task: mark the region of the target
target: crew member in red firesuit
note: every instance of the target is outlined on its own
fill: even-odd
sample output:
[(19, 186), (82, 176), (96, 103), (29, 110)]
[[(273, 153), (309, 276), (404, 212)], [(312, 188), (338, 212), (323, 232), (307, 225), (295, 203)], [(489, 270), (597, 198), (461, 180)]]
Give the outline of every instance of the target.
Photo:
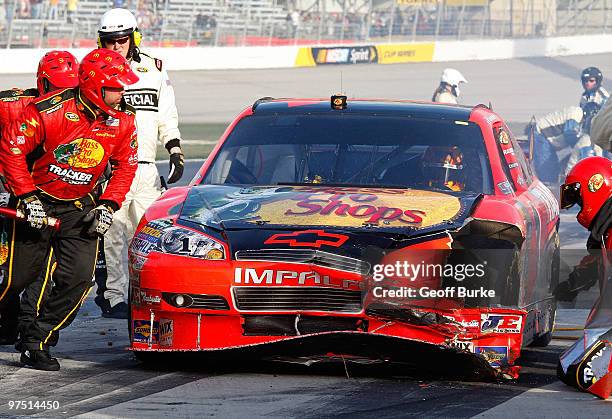
[[(0, 130), (14, 120), (20, 117), (26, 106), (41, 95), (61, 89), (78, 87), (78, 61), (72, 54), (66, 51), (50, 51), (43, 56), (39, 63), (37, 73), (37, 87), (24, 90), (20, 89), (12, 89), (0, 92)], [(16, 295), (14, 298), (4, 298), (0, 304), (0, 345), (14, 345), (17, 335), (17, 317), (19, 313), (19, 299)], [(10, 235), (10, 226), (8, 218), (1, 218), (0, 223), (0, 229), (7, 240)], [(27, 307), (23, 306), (21, 311), (23, 316), (33, 319), (36, 314), (36, 307)], [(48, 283), (48, 274), (52, 265), (48, 262), (46, 270), (40, 274), (44, 275), (43, 284)], [(0, 254), (0, 266), (8, 268), (4, 255), (8, 257), (9, 252)], [(30, 286), (26, 292), (31, 292), (38, 297), (42, 289)], [(8, 248), (8, 243), (0, 243), (4, 245)]]
[(587, 289), (596, 283), (599, 276), (601, 249), (605, 246), (609, 255), (612, 248), (612, 161), (604, 157), (590, 157), (579, 162), (572, 168), (561, 188), (560, 202), (561, 208), (566, 209), (578, 204), (581, 209), (577, 216), (577, 221), (591, 232), (586, 244), (590, 255), (583, 258), (578, 266), (573, 270), (567, 282), (561, 283), (554, 294), (561, 300), (572, 300), (580, 290)]
[[(138, 78), (121, 55), (109, 50), (98, 49), (87, 54), (79, 66), (79, 86), (45, 95), (29, 105), (23, 115), (3, 130), (0, 155), (7, 181), (13, 194), (16, 208), (24, 214), (26, 222), (15, 222), (12, 259), (0, 298), (25, 287), (36, 280), (52, 249), (57, 259), (57, 267), (52, 275), (53, 287), (49, 295), (43, 302), (36, 320), (26, 325), (19, 324), (20, 338), (21, 362), (40, 370), (59, 370), (60, 363), (50, 355), (49, 347), (57, 344), (60, 329), (68, 327), (91, 288), (98, 245), (98, 237), (106, 233), (112, 222), (114, 211), (119, 209), (131, 184), (138, 164), (135, 113), (123, 100), (124, 87), (137, 82)], [(92, 193), (109, 160), (113, 168), (112, 176), (105, 190), (98, 199)], [(29, 172), (25, 156), (40, 147), (42, 151)], [(46, 227), (48, 217), (57, 218), (62, 224), (56, 234)]]

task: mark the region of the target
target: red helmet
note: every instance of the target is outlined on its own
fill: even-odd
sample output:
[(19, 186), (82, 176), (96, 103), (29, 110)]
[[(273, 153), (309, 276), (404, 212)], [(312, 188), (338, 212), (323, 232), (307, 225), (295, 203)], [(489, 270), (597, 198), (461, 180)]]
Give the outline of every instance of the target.
[(104, 100), (104, 87), (121, 88), (136, 83), (139, 79), (137, 75), (132, 71), (128, 62), (123, 56), (116, 52), (108, 49), (96, 49), (87, 54), (83, 59), (79, 68), (79, 88), (85, 97), (104, 112), (113, 117), (117, 116), (118, 111), (108, 106)]
[(603, 204), (609, 199), (612, 194), (612, 161), (603, 157), (589, 157), (578, 162), (571, 170), (567, 176), (565, 182), (561, 187), (560, 200), (561, 209), (569, 208), (575, 204), (579, 205), (581, 209), (577, 216), (578, 223), (589, 229), (593, 221)]
[(66, 51), (53, 50), (45, 54), (40, 61), (37, 72), (37, 86), (39, 94), (43, 95), (49, 91), (49, 84), (59, 88), (73, 88), (78, 86), (78, 61), (72, 54)]

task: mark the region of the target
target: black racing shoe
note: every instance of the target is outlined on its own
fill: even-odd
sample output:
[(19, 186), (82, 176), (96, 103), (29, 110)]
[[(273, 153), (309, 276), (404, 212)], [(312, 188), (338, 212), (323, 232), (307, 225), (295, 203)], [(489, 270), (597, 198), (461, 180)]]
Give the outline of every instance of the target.
[(114, 306), (108, 311), (102, 313), (103, 318), (126, 319), (128, 318), (128, 306), (125, 302), (121, 302)]
[(30, 366), (35, 369), (47, 371), (56, 371), (60, 370), (60, 365), (56, 358), (52, 358), (48, 352), (44, 350), (27, 350), (22, 352), (20, 360), (24, 364)]
[(99, 295), (95, 297), (94, 301), (100, 308), (102, 312), (102, 314), (107, 313), (111, 310), (110, 302), (101, 295)]
[(21, 353), (25, 351), (26, 351), (26, 349), (24, 345), (22, 340), (20, 338), (18, 339), (17, 339), (14, 345), (14, 347), (16, 351)]

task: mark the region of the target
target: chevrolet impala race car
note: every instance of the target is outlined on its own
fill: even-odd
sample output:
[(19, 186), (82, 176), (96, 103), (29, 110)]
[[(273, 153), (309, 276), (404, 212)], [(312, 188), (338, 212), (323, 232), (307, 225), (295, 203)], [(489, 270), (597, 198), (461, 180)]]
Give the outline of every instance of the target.
[[(130, 348), (144, 360), (153, 352), (207, 351), (305, 342), (327, 337), (342, 337), (335, 342), (370, 342), (383, 337), (387, 348), (399, 343), (414, 343), (416, 348), (465, 356), (497, 373), (516, 376), (516, 361), (523, 345), (546, 345), (550, 340), (556, 305), (551, 292), (557, 284), (559, 248), (557, 200), (538, 179), (502, 118), (483, 105), (468, 107), (426, 103), (373, 100), (347, 100), (341, 95), (331, 99), (262, 99), (242, 112), (230, 126), (188, 187), (168, 189), (144, 215), (130, 246)], [(351, 352), (351, 345), (330, 346), (329, 342), (321, 346), (321, 354)]]

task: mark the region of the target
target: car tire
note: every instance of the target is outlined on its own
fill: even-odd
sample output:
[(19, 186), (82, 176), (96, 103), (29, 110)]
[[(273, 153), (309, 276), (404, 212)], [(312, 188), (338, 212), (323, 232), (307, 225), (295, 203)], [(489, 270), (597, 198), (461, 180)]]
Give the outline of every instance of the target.
[[(557, 300), (553, 297), (552, 315), (549, 320), (548, 331), (542, 335), (536, 336), (532, 342), (527, 346), (534, 347), (545, 347), (549, 345), (553, 337), (553, 332), (556, 315), (557, 304)], [(559, 282), (560, 260), (560, 250), (558, 244), (553, 251), (550, 284), (550, 288), (551, 294), (557, 287)]]
[(128, 334), (130, 345), (131, 346), (133, 342), (132, 311), (132, 288), (130, 283), (128, 283), (128, 294), (127, 299), (128, 303), (128, 313), (127, 322)]
[(513, 252), (512, 260), (509, 273), (506, 280), (501, 301), (502, 306), (516, 307), (519, 303), (520, 290), (522, 265), (520, 248), (515, 248)]
[(536, 337), (528, 346), (531, 347), (545, 347), (549, 345), (552, 340), (553, 336), (553, 332), (556, 315), (556, 310), (557, 306), (556, 301), (554, 301), (552, 311), (553, 314), (550, 317), (548, 328), (549, 331), (543, 334)]
[(531, 347), (545, 347), (549, 345), (552, 340), (552, 332), (548, 332), (535, 338), (532, 343), (527, 346)]
[(133, 353), (137, 360), (144, 364), (151, 364), (155, 363), (159, 364), (160, 356), (164, 355), (157, 352), (141, 351), (133, 351)]

